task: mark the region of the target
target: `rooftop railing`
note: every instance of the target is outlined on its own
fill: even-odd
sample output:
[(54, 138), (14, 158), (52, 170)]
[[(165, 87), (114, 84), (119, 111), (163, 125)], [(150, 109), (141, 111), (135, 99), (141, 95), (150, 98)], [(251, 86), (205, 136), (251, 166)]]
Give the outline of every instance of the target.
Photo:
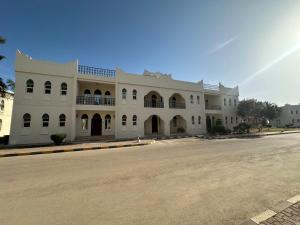
[(98, 96), (88, 95), (86, 96), (77, 96), (76, 103), (80, 105), (97, 105), (114, 106), (115, 104), (115, 98), (111, 97), (104, 97)]
[(114, 70), (100, 68), (90, 67), (91, 66), (78, 65), (78, 73), (86, 75), (92, 75), (106, 77), (110, 78), (114, 78), (115, 76), (116, 71)]
[(219, 88), (219, 85), (204, 84), (203, 85), (203, 86), (205, 90), (217, 91), (221, 90)]

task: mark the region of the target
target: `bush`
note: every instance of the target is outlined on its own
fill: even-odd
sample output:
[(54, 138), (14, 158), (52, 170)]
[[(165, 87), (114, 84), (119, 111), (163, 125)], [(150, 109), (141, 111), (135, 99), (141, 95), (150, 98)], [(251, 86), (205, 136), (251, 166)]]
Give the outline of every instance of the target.
[(234, 127), (234, 132), (237, 133), (250, 133), (250, 131), (251, 125), (243, 122), (244, 123), (241, 123)]
[(230, 134), (231, 132), (231, 130), (227, 128), (226, 128), (222, 125), (216, 125), (212, 128), (211, 133), (216, 134)]
[(185, 129), (181, 127), (179, 128), (177, 128), (177, 133), (184, 133), (185, 131)]
[(63, 142), (66, 137), (66, 134), (62, 133), (60, 134), (52, 134), (50, 137), (52, 141), (53, 141), (55, 145), (59, 145)]
[(9, 141), (9, 135), (5, 135), (2, 137), (0, 137), (0, 144), (8, 145)]

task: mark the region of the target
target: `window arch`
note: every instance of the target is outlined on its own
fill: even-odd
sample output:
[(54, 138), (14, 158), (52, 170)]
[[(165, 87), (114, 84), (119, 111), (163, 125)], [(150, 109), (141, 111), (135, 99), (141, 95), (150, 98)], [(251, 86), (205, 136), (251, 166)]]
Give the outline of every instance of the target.
[(105, 117), (105, 129), (111, 129), (111, 117), (108, 113)]
[(61, 85), (61, 95), (67, 95), (67, 85), (64, 81)]
[(197, 104), (200, 104), (200, 96), (197, 96)]
[(122, 117), (122, 126), (126, 126), (127, 118), (126, 114), (125, 116), (124, 114)]
[(137, 92), (135, 88), (132, 92), (132, 96), (133, 100), (136, 100), (137, 98)]
[(234, 106), (237, 106), (237, 101), (238, 100), (234, 99)]
[(136, 126), (137, 124), (137, 116), (135, 115), (134, 114), (132, 118), (133, 124), (133, 126)]
[(1, 106), (0, 104), (1, 111), (4, 111), (5, 104), (4, 100), (1, 100)]
[(42, 120), (42, 126), (44, 127), (48, 127), (49, 125), (49, 115), (45, 113), (44, 115), (43, 113)]
[(87, 130), (88, 128), (88, 115), (87, 114), (83, 114), (81, 117), (81, 120), (82, 130)]
[(177, 127), (177, 117), (175, 115), (172, 120), (172, 123), (173, 127)]
[(194, 102), (193, 95), (190, 95), (190, 101), (192, 105)]
[(191, 119), (192, 121), (193, 126), (195, 123), (195, 119), (193, 115)]
[(126, 97), (127, 93), (127, 91), (124, 87), (122, 90), (122, 99), (126, 99), (127, 95)]
[(31, 119), (31, 115), (29, 113), (25, 113), (23, 116), (23, 127), (30, 127)]
[(65, 114), (60, 114), (59, 117), (59, 126), (61, 127), (65, 127), (66, 119), (66, 118)]
[(106, 91), (105, 94), (106, 96), (110, 96), (112, 94), (108, 91)]
[(101, 90), (97, 89), (94, 91), (94, 95), (102, 95), (102, 94)]
[(231, 106), (232, 105), (232, 101), (230, 97), (229, 102), (229, 106)]
[(84, 95), (91, 95), (91, 91), (88, 89), (87, 88), (84, 92)]
[(46, 81), (44, 84), (44, 93), (47, 94), (51, 94), (51, 82), (50, 81)]
[(198, 123), (200, 126), (201, 122), (201, 116), (198, 116)]
[(33, 91), (34, 83), (32, 79), (28, 79), (26, 82), (26, 92), (29, 93), (33, 93)]
[(228, 105), (227, 104), (227, 101), (225, 97), (224, 99), (224, 106)]

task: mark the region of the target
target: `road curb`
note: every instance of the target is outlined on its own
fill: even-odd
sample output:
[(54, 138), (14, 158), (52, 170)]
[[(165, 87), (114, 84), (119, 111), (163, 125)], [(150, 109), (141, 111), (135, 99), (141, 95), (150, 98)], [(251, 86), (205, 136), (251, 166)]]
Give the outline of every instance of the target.
[[(297, 195), (285, 201), (281, 202), (276, 205), (253, 217), (249, 219), (240, 225), (250, 225), (265, 224), (264, 222), (273, 217), (276, 217), (277, 214), (282, 213), (282, 211), (286, 210), (290, 207), (292, 207), (296, 204), (300, 203), (300, 195)], [(278, 223), (274, 223), (275, 224), (288, 224), (283, 221), (282, 222), (284, 223), (279, 223), (278, 222), (276, 218), (272, 219)], [(288, 217), (284, 218), (281, 218), (281, 220), (285, 220), (288, 222), (290, 222)], [(265, 223), (268, 224), (269, 224), (269, 222)]]
[(63, 149), (54, 150), (38, 151), (30, 151), (26, 152), (12, 153), (0, 154), (0, 158), (14, 157), (19, 156), (37, 155), (46, 154), (62, 153), (71, 152), (86, 151), (97, 150), (107, 149), (118, 148), (124, 148), (129, 147), (142, 146), (152, 144), (152, 142), (148, 142), (146, 143), (138, 143), (119, 145), (101, 146), (90, 147), (84, 148)]

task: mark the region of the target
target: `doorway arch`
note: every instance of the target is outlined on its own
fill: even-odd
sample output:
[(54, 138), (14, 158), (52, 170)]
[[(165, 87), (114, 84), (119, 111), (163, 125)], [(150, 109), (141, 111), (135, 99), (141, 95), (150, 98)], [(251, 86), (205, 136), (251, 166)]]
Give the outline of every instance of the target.
[(102, 135), (102, 120), (101, 116), (97, 113), (95, 113), (92, 119), (91, 128), (91, 136), (97, 136), (95, 135), (99, 136)]

